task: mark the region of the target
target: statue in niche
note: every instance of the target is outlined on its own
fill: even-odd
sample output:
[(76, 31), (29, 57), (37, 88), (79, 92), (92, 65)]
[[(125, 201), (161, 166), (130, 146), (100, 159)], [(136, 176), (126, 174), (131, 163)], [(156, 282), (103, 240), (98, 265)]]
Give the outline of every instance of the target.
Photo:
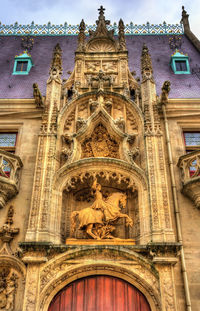
[(14, 308), (15, 297), (17, 285), (17, 276), (14, 272), (13, 274), (8, 267), (6, 267), (0, 269), (0, 310), (14, 311)]
[(71, 233), (74, 233), (76, 225), (76, 216), (78, 216), (79, 222), (79, 229), (82, 230), (88, 234), (88, 236), (98, 240), (107, 239), (118, 239), (111, 234), (115, 229), (115, 225), (119, 218), (126, 218), (126, 226), (133, 226), (133, 221), (128, 215), (121, 213), (121, 208), (125, 208), (127, 199), (126, 194), (119, 192), (113, 193), (106, 199), (104, 199), (102, 194), (101, 185), (97, 181), (97, 179), (95, 179), (92, 186), (92, 190), (94, 194), (95, 199), (92, 205), (79, 211), (75, 211), (71, 213)]
[(88, 137), (82, 144), (82, 158), (91, 157), (104, 157), (119, 158), (119, 146), (117, 142), (113, 139), (110, 136), (107, 131), (105, 127), (100, 123), (94, 130), (94, 131), (89, 139)]

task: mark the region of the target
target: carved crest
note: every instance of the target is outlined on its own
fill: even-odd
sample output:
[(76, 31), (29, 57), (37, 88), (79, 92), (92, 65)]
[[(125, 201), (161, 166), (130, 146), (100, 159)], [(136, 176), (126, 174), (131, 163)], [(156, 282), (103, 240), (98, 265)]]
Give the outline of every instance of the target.
[(94, 130), (94, 131), (90, 138), (86, 139), (82, 144), (82, 158), (91, 157), (106, 157), (119, 158), (119, 146), (117, 142), (113, 139), (110, 136), (106, 129), (103, 125), (102, 123), (99, 123)]

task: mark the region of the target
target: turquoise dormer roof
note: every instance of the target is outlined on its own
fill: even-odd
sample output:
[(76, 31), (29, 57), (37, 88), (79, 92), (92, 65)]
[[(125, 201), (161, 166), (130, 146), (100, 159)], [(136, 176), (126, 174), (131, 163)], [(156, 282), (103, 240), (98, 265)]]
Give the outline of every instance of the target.
[(30, 54), (26, 51), (25, 50), (22, 54), (18, 55), (15, 56), (15, 59), (13, 71), (13, 75), (28, 75), (33, 65), (33, 62)]
[(172, 53), (171, 59), (171, 63), (170, 61), (171, 67), (172, 69), (175, 74), (190, 74), (190, 69), (188, 55), (186, 54), (184, 54), (178, 50), (177, 49), (173, 55)]

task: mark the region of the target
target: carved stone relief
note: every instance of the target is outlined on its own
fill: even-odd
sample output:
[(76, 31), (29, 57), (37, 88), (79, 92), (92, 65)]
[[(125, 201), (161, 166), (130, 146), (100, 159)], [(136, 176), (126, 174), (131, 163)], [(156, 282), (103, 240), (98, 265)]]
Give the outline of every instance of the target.
[(106, 72), (117, 72), (117, 61), (112, 61), (108, 62), (104, 61), (102, 65), (103, 71)]
[(73, 131), (73, 123), (75, 119), (75, 110), (73, 110), (68, 117), (65, 122), (64, 129), (66, 131), (74, 132)]
[(125, 218), (126, 226), (133, 226), (133, 220), (127, 215), (121, 212), (120, 206), (125, 209), (127, 199), (126, 194), (121, 192), (117, 192), (110, 194), (106, 200), (103, 197), (101, 184), (97, 183), (97, 179), (95, 179), (92, 186), (92, 192), (93, 190), (95, 200), (94, 200), (93, 204), (79, 211), (73, 211), (71, 215), (71, 229), (73, 234), (76, 226), (76, 217), (77, 215), (80, 223), (79, 229), (84, 230), (90, 238), (99, 240), (104, 239), (117, 239), (111, 234), (115, 229), (115, 224), (118, 219)]
[(15, 309), (15, 298), (17, 286), (17, 282), (18, 276), (10, 269), (6, 267), (4, 268), (0, 268), (0, 310), (5, 311), (14, 311)]
[(138, 130), (138, 126), (137, 121), (133, 114), (130, 110), (127, 109), (127, 118), (126, 116), (127, 120), (127, 126), (129, 126), (129, 128), (131, 131), (132, 132), (137, 132)]
[(90, 43), (87, 49), (88, 52), (115, 52), (115, 46), (111, 42), (104, 40), (95, 40), (95, 42)]
[(85, 65), (87, 72), (98, 72), (100, 69), (100, 62), (98, 61), (86, 61)]
[(104, 157), (119, 158), (119, 145), (115, 140), (111, 138), (105, 127), (100, 123), (96, 127), (90, 138), (87, 138), (82, 144), (82, 154), (81, 158), (96, 157)]
[(174, 311), (176, 310), (175, 299), (174, 283), (173, 279), (172, 268), (171, 266), (167, 266), (163, 265), (165, 266), (160, 266), (159, 270), (160, 270), (161, 279), (163, 292), (163, 302), (165, 307), (164, 307), (166, 311)]
[(26, 285), (25, 298), (24, 296), (25, 301), (24, 306), (25, 304), (25, 311), (35, 311), (36, 303), (37, 299), (38, 277), (39, 268), (37, 265), (33, 264), (32, 264), (30, 265), (29, 265), (27, 274)]

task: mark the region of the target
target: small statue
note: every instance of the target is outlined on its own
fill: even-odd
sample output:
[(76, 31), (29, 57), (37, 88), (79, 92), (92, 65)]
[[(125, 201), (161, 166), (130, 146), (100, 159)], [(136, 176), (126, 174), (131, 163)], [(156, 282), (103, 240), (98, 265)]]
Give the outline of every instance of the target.
[(99, 103), (98, 102), (91, 99), (89, 99), (89, 105), (91, 113), (95, 112), (99, 105)]
[(77, 131), (83, 127), (85, 124), (86, 126), (87, 121), (83, 118), (82, 117), (78, 117), (76, 123), (76, 131)]
[(35, 100), (35, 103), (37, 107), (43, 107), (44, 105), (43, 99), (42, 95), (40, 91), (37, 83), (33, 83), (33, 96)]
[(116, 126), (122, 131), (124, 132), (125, 130), (125, 121), (123, 117), (120, 117), (116, 119), (115, 122)]
[(168, 101), (168, 95), (170, 91), (170, 84), (171, 86), (170, 80), (169, 82), (168, 80), (164, 82), (162, 87), (161, 100), (160, 99), (161, 103), (167, 103)]

